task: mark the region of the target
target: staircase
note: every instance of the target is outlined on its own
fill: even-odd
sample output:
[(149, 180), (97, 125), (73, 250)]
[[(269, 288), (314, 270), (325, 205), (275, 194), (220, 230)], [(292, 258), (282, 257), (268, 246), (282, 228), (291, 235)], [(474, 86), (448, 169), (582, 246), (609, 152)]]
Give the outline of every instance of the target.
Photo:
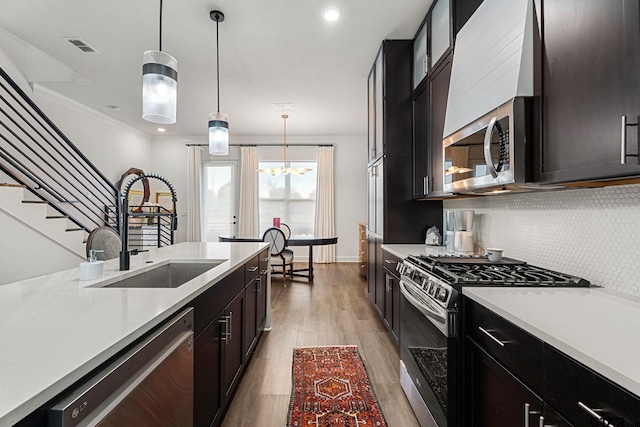
[(107, 225), (119, 233), (120, 223), (120, 192), (58, 128), (12, 79), (0, 67), (0, 169), (8, 178), (11, 183), (0, 186), (0, 210), (66, 249), (85, 258), (84, 242), (90, 230)]
[(34, 198), (31, 192), (27, 190), (25, 186), (14, 184), (0, 184), (0, 211), (22, 223), (63, 248), (75, 254), (80, 258), (86, 258), (84, 242), (88, 234), (85, 229), (76, 225), (65, 216), (58, 213), (46, 202)]

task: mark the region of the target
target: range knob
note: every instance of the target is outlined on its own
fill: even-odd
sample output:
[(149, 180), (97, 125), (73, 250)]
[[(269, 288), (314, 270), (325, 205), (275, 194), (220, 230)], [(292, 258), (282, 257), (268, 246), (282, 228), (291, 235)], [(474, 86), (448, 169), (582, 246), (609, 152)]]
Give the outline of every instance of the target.
[(441, 287), (438, 293), (437, 298), (439, 300), (446, 303), (449, 292), (448, 291), (448, 290), (443, 287)]

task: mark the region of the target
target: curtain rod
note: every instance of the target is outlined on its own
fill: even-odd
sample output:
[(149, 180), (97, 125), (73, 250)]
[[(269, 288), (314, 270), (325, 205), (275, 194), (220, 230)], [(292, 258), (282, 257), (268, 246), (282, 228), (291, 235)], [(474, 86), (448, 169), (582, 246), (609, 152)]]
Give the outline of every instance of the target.
[[(282, 144), (229, 144), (229, 146), (250, 147), (250, 146), (263, 147), (282, 147)], [(332, 147), (334, 144), (287, 144), (287, 147)], [(208, 144), (185, 144), (185, 146), (189, 147), (191, 146), (208, 147)]]

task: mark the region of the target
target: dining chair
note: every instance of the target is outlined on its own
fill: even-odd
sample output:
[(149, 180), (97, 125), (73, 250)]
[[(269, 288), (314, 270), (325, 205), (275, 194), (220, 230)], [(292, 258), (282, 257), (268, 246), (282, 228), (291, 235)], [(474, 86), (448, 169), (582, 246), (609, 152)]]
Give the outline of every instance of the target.
[(274, 267), (281, 267), (281, 271), (285, 285), (286, 287), (286, 282), (287, 266), (289, 269), (289, 273), (293, 281), (293, 251), (286, 251), (286, 242), (287, 240), (283, 231), (279, 228), (275, 227), (271, 227), (264, 232), (263, 237), (263, 241), (271, 243), (270, 249), (272, 273), (280, 273), (280, 271), (276, 271)]
[[(291, 230), (289, 226), (285, 223), (280, 223), (280, 227), (279, 227), (283, 232), (287, 241), (288, 241), (291, 235)], [(292, 250), (287, 247), (283, 250), (283, 254), (291, 254), (292, 257), (293, 255), (293, 250)]]

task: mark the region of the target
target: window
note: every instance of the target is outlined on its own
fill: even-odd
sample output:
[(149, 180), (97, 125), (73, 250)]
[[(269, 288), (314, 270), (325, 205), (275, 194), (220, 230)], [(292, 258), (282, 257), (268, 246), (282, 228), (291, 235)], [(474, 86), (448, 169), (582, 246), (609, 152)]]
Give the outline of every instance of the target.
[[(274, 176), (263, 173), (259, 173), (260, 223), (260, 229), (265, 230), (273, 225), (273, 218), (278, 217), (291, 228), (292, 235), (314, 235), (317, 168), (317, 162), (303, 161), (288, 162), (287, 167), (298, 168), (308, 168), (312, 170), (302, 175), (291, 174)], [(258, 168), (276, 168), (282, 166), (282, 162), (266, 161), (261, 161)]]
[(231, 236), (236, 234), (237, 184), (237, 164), (234, 162), (222, 163), (224, 162), (215, 162), (217, 163), (204, 164), (202, 174), (202, 229), (205, 241), (218, 241), (218, 236)]

